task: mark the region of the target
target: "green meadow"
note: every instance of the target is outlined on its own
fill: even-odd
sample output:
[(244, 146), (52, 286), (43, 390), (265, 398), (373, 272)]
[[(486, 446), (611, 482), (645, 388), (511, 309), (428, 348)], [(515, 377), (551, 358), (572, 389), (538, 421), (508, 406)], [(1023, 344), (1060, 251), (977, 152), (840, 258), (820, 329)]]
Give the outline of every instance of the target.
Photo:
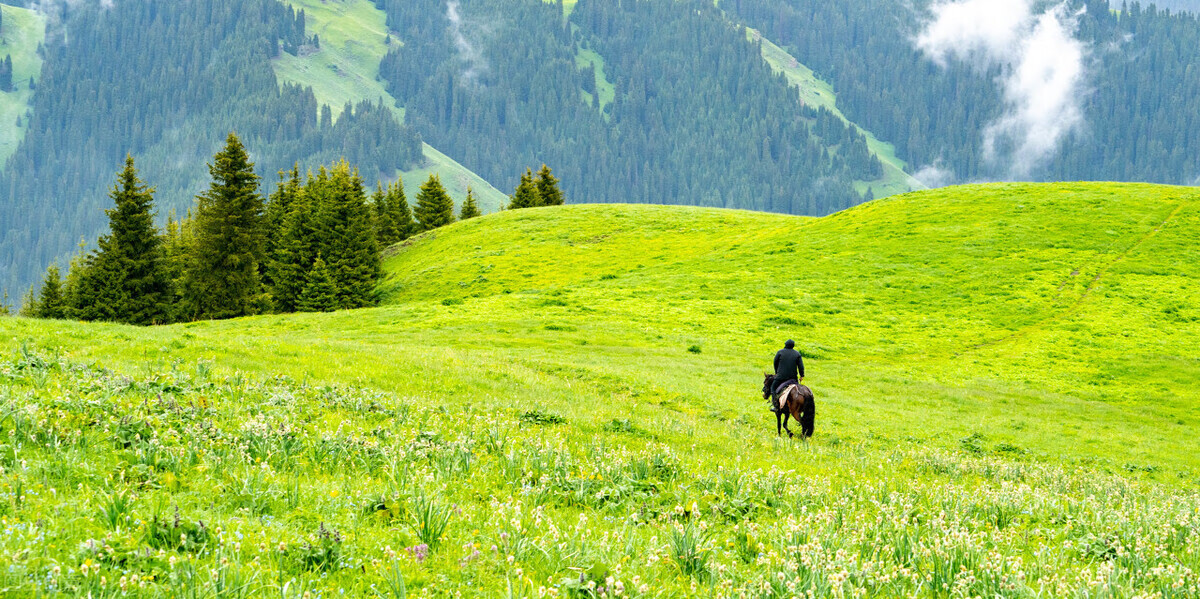
[[(335, 313), (270, 316), (149, 328), (3, 318), (0, 322), (0, 558), (0, 592), (14, 596), (171, 597), (1193, 597), (1200, 596), (1200, 468), (1196, 380), (1200, 380), (1200, 193), (1191, 188), (1128, 184), (998, 184), (912, 192), (821, 218), (664, 206), (582, 205), (509, 211), (450, 225), (385, 250), (381, 307)], [(813, 440), (778, 438), (759, 389), (773, 353), (790, 337), (803, 352), (818, 406)]]

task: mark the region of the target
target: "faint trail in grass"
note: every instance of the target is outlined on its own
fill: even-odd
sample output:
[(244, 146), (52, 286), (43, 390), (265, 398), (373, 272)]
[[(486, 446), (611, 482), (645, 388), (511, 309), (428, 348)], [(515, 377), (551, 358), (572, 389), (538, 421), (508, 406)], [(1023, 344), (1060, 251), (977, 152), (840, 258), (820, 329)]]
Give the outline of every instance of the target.
[[(1156, 236), (1163, 228), (1179, 214), (1188, 203), (1186, 199), (1181, 201), (1163, 221), (1139, 238), (1124, 251), (1105, 263), (1093, 278), (1080, 296), (1065, 309), (1051, 314), (1008, 335), (972, 346), (965, 353), (995, 346), (1025, 338), (1031, 333), (1042, 329), (1050, 322), (1061, 320), (1076, 313), (1108, 272), (1149, 240)], [(1072, 278), (1079, 275), (1081, 269), (1077, 269), (1058, 287), (1059, 297)]]

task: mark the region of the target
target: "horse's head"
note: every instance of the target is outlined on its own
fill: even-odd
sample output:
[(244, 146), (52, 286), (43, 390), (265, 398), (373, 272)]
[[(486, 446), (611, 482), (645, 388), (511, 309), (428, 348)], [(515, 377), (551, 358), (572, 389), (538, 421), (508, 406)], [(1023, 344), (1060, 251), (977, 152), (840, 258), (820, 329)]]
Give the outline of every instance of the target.
[(769, 399), (775, 379), (775, 375), (768, 373), (764, 373), (764, 381), (762, 390), (763, 394), (763, 399)]

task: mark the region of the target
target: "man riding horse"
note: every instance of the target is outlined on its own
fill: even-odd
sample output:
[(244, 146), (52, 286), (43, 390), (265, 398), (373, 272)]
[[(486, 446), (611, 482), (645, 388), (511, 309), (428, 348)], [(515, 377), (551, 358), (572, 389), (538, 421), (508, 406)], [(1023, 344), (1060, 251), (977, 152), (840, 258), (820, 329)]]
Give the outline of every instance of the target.
[(814, 430), (815, 404), (811, 390), (801, 384), (805, 373), (802, 355), (794, 349), (795, 343), (789, 339), (784, 348), (777, 352), (774, 359), (775, 376), (769, 376), (764, 387), (764, 396), (769, 391), (775, 401), (773, 410), (778, 417), (783, 416), (782, 428), (786, 429), (786, 420), (789, 415), (800, 420), (803, 436), (807, 438), (812, 436)]

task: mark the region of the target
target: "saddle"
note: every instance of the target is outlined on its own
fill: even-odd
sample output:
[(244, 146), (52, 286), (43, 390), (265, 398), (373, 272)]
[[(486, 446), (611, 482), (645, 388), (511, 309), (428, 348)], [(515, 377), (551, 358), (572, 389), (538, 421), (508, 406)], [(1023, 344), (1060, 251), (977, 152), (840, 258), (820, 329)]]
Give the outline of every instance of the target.
[(789, 383), (782, 388), (776, 393), (772, 393), (772, 411), (778, 415), (788, 410), (788, 401), (798, 402), (802, 408), (805, 401), (804, 393), (801, 392), (801, 386), (796, 383)]

